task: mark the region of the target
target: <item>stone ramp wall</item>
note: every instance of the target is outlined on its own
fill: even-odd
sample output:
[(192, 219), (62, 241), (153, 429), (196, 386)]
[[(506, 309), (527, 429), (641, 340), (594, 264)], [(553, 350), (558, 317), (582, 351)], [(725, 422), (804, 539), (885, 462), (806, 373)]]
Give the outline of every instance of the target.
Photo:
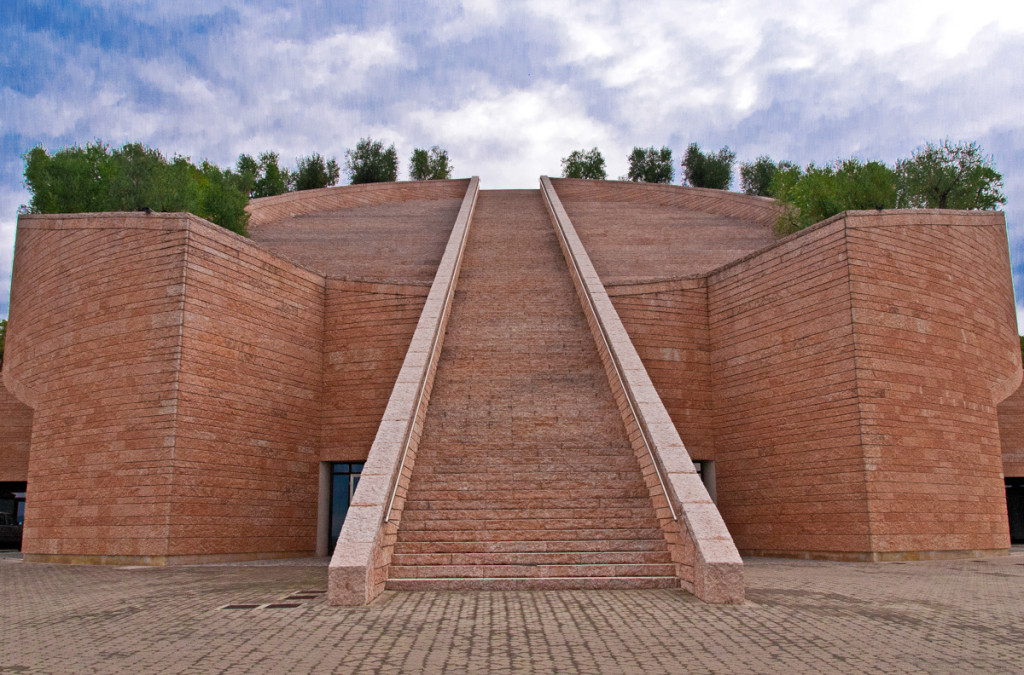
[(541, 189), (549, 208), (564, 253), (614, 394), (650, 492), (683, 586), (705, 601), (719, 603), (742, 603), (744, 596), (743, 565), (732, 539), (718, 511), (696, 473), (692, 462), (621, 321), (568, 217), (550, 180), (542, 176)]

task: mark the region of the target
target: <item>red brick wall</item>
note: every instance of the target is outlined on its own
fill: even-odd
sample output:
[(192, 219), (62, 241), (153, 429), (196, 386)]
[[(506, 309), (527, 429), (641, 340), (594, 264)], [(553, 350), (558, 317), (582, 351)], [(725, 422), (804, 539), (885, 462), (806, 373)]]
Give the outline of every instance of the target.
[(998, 414), (1004, 475), (1010, 477), (1024, 477), (1024, 385), (998, 405)]
[(718, 505), (740, 550), (838, 552), (871, 550), (860, 427), (845, 234), (840, 223), (802, 234), (709, 276), (708, 285)]
[(997, 406), (1020, 382), (1020, 355), (1003, 215), (995, 213), (952, 214), (945, 212), (915, 211), (890, 215), (849, 214), (847, 225), (863, 442), (870, 500), (873, 549), (879, 551), (935, 550), (1004, 548), (1009, 546)]
[(190, 224), (184, 279), (184, 321), (178, 383), (177, 430), (173, 452), (174, 477), (168, 535), (170, 556), (313, 553), (316, 531), (325, 279), (284, 261), (224, 230), (194, 219)]
[(27, 480), (29, 449), (32, 425), (32, 409), (22, 403), (10, 392), (6, 388), (0, 379), (0, 482), (12, 481), (22, 482)]
[(176, 414), (175, 395), (182, 315), (182, 264), (186, 236), (181, 215), (100, 215), (19, 217), (4, 375), (9, 388), (34, 408), (24, 539), (25, 554), (165, 556), (166, 552), (173, 466), (171, 447)]
[(918, 211), (907, 213), (858, 212), (839, 217), (710, 275), (709, 297), (719, 505), (741, 549), (757, 551), (837, 553), (869, 552), (874, 557), (917, 552), (1000, 549), (1007, 545), (996, 405), (1019, 380), (1019, 359), (1005, 232), (1001, 215)]
[(429, 285), (398, 285), (328, 280), (325, 311), (323, 431), (321, 453), (321, 461), (361, 461), (366, 460), (429, 291)]
[(697, 277), (684, 280), (644, 285), (607, 286), (607, 291), (654, 385), (692, 458), (698, 460), (715, 460), (714, 429), (712, 422), (711, 376), (706, 277)]
[(192, 216), (177, 214), (25, 217), (20, 220), (5, 375), (19, 395), (35, 404), (26, 518), (25, 553), (101, 561), (139, 555), (159, 562), (169, 556), (224, 555), (285, 555), (312, 551), (315, 544), (324, 283), (321, 277), (283, 261), (236, 236)]

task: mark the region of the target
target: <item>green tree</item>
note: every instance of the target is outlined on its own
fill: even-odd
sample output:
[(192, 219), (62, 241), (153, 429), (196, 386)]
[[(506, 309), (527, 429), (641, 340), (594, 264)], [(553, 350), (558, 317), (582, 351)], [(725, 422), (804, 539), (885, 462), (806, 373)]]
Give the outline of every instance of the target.
[(653, 146), (648, 148), (635, 147), (628, 158), (629, 164), (628, 179), (635, 182), (670, 183), (674, 180), (674, 168), (672, 162), (671, 149), (666, 146), (657, 151)]
[(293, 174), (293, 189), (297, 191), (322, 188), (336, 185), (340, 176), (340, 167), (334, 158), (326, 159), (318, 153), (314, 153), (308, 156), (299, 158), (296, 170)]
[(784, 210), (775, 227), (780, 234), (788, 234), (847, 210), (895, 208), (897, 201), (897, 178), (895, 172), (884, 164), (876, 161), (863, 162), (853, 157), (821, 167), (810, 164), (804, 172), (794, 166), (777, 170), (770, 186), (771, 195), (783, 202)]
[(415, 180), (430, 180), (447, 179), (451, 177), (453, 170), (447, 151), (436, 145), (428, 150), (419, 148), (414, 149), (410, 161), (410, 179)]
[(112, 151), (104, 144), (97, 142), (84, 147), (74, 146), (62, 148), (51, 155), (43, 147), (36, 147), (25, 153), (25, 184), (32, 196), (24, 211), (38, 213), (65, 213), (127, 211), (146, 209), (158, 211), (187, 211), (243, 234), (248, 216), (244, 210), (249, 195), (238, 188), (241, 179), (204, 162), (202, 168), (196, 166), (186, 157), (177, 156), (170, 162), (158, 151), (138, 143), (130, 143)]
[(346, 150), (346, 170), (352, 184), (396, 181), (398, 172), (398, 156), (393, 144), (386, 148), (382, 141), (365, 138), (358, 142), (355, 149)]
[(25, 163), (24, 179), (31, 196), (27, 211), (37, 213), (73, 213), (106, 211), (111, 210), (110, 189), (116, 169), (107, 146), (98, 141), (83, 147), (75, 146), (65, 147), (51, 155), (41, 146), (34, 147), (23, 156)]
[(992, 159), (984, 155), (978, 143), (961, 141), (954, 144), (948, 139), (937, 144), (929, 143), (914, 152), (911, 158), (897, 161), (896, 170), (899, 180), (899, 207), (906, 208), (993, 209), (1007, 201), (1002, 193), (1002, 176), (992, 167)]
[(0, 320), (0, 370), (2, 370), (3, 364), (3, 358), (5, 346), (6, 333), (7, 327), (7, 321), (7, 319)]
[[(279, 165), (279, 154), (272, 151), (266, 151), (260, 154), (256, 163), (257, 167), (251, 197), (256, 198), (279, 195), (288, 191), (290, 177), (288, 169), (282, 170)], [(249, 165), (248, 160), (245, 165)]]
[(606, 179), (605, 161), (599, 150), (595, 147), (589, 151), (583, 150), (574, 150), (566, 157), (561, 160), (562, 168), (562, 178), (574, 178), (600, 180)]
[(777, 164), (767, 155), (761, 155), (753, 163), (742, 163), (740, 170), (742, 191), (746, 194), (761, 196), (771, 196), (770, 186), (777, 171), (784, 170), (798, 169), (797, 165), (791, 162), (783, 160)]
[(736, 156), (727, 146), (722, 148), (718, 153), (702, 153), (698, 144), (692, 142), (688, 147), (682, 165), (684, 173), (684, 184), (694, 187), (728, 190), (732, 181), (732, 170)]

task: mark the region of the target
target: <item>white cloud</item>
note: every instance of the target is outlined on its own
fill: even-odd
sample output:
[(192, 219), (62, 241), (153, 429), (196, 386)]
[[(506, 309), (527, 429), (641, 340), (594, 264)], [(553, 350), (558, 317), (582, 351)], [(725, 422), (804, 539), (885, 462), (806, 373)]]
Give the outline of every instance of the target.
[(407, 120), (414, 137), (444, 139), (459, 172), (479, 174), (484, 188), (535, 188), (540, 174), (560, 174), (560, 159), (574, 149), (600, 144), (614, 135), (614, 130), (584, 113), (584, 103), (576, 92), (568, 86), (545, 84), (528, 90), (501, 90), (492, 85), (476, 96), (464, 101), (456, 108), (446, 110), (420, 109), (409, 114)]

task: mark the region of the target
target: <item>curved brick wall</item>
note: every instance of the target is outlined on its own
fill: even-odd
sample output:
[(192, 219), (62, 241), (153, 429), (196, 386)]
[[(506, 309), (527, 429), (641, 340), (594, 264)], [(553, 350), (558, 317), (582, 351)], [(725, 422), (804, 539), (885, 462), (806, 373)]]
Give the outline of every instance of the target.
[(1024, 477), (1024, 385), (998, 405), (998, 411), (1004, 475), (1008, 477)]
[(858, 552), (875, 557), (1002, 549), (1008, 545), (996, 404), (1019, 382), (1021, 369), (1003, 214), (924, 211), (902, 212), (850, 212), (709, 276), (709, 306), (720, 505), (741, 549), (772, 552)]
[(648, 281), (706, 273), (724, 264), (767, 246), (774, 241), (772, 230), (778, 211), (773, 200), (717, 190), (625, 182), (566, 179), (552, 179), (552, 183), (605, 284)]
[(323, 281), (316, 275), (279, 260), (237, 236), (187, 214), (108, 214), (22, 217), (19, 223), (4, 379), (36, 407), (29, 467), (24, 551), (29, 558), (102, 562), (132, 559), (160, 562), (212, 554), (292, 555), (313, 549), (316, 489)]
[(287, 193), (280, 195), (252, 200), (247, 208), (250, 214), (250, 227), (258, 227), (264, 224), (309, 214), (361, 207), (369, 207), (390, 203), (412, 200), (462, 199), (469, 187), (470, 179), (394, 182), (343, 186)]
[(32, 427), (32, 409), (22, 403), (10, 392), (6, 388), (0, 379), (0, 482), (22, 482), (27, 480), (28, 461)]

